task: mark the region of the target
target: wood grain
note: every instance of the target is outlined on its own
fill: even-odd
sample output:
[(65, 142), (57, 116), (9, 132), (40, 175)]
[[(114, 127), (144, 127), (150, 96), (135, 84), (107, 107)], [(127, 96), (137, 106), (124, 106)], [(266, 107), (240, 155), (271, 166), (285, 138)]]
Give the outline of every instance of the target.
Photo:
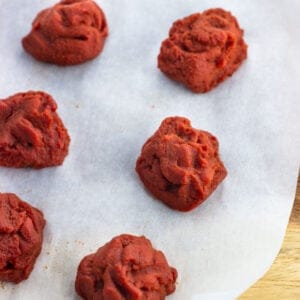
[(254, 300), (258, 299), (267, 300), (295, 300), (300, 299), (300, 178), (299, 176), (295, 201), (284, 241), (281, 249), (276, 259), (267, 273), (257, 282), (237, 299), (242, 300)]

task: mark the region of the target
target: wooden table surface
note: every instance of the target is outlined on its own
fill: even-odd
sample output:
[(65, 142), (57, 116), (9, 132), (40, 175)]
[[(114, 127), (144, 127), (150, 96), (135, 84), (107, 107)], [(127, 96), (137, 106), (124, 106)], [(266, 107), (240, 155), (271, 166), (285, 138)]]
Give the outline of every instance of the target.
[(300, 299), (300, 178), (299, 176), (295, 201), (292, 213), (282, 247), (275, 261), (267, 273), (257, 282), (237, 299), (242, 300), (256, 299), (267, 300), (295, 300)]

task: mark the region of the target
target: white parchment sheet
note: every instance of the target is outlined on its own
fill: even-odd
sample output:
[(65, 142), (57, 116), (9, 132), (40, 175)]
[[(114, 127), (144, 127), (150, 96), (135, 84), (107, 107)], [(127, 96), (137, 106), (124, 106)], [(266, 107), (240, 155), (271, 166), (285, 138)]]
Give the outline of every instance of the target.
[[(77, 266), (83, 256), (92, 252), (116, 235), (127, 233), (147, 236), (156, 248), (163, 250), (170, 264), (176, 267), (179, 273), (177, 291), (167, 299), (233, 299), (254, 282), (268, 269), (280, 248), (294, 198), (299, 161), (300, 137), (300, 94), (299, 89), (300, 67), (300, 37), (299, 1), (261, 0), (232, 1), (160, 0), (98, 0), (107, 15), (110, 33), (101, 56), (90, 62), (77, 66), (63, 68), (38, 62), (24, 52), (20, 42), (22, 37), (29, 32), (33, 18), (42, 9), (56, 3), (51, 0), (0, 0), (0, 54), (1, 60), (0, 99), (21, 91), (42, 90), (51, 94), (57, 101), (60, 115), (69, 131), (72, 140), (69, 154), (62, 166), (40, 170), (0, 168), (0, 192), (13, 192), (43, 211), (47, 220), (43, 250), (29, 279), (17, 285), (0, 284), (0, 299), (77, 299), (74, 287)], [(228, 170), (228, 177), (205, 203), (190, 213), (175, 212), (154, 199), (144, 189), (135, 172), (135, 162), (146, 139), (154, 132), (165, 117), (175, 115), (189, 117), (194, 127), (209, 131), (218, 137), (222, 159)], [(220, 7), (232, 11), (245, 31), (245, 39), (249, 46), (248, 58), (232, 77), (207, 94), (195, 94), (165, 77), (156, 67), (161, 41), (166, 37), (172, 22), (187, 15), (214, 7)]]

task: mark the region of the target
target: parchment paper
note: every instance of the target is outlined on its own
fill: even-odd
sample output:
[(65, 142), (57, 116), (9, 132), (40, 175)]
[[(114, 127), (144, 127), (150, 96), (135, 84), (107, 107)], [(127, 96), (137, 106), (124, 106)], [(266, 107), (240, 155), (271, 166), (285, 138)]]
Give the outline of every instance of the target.
[[(39, 170), (23, 170), (0, 168), (0, 192), (15, 192), (23, 199), (43, 210), (47, 221), (43, 250), (29, 279), (17, 285), (1, 284), (0, 299), (76, 299), (74, 284), (77, 266), (82, 257), (92, 252), (116, 235), (127, 233), (148, 236), (155, 247), (164, 251), (170, 264), (178, 269), (179, 275), (177, 291), (167, 299), (233, 299), (254, 282), (268, 269), (280, 248), (293, 202), (299, 163), (300, 134), (299, 80), (300, 70), (299, 55), (300, 1), (249, 1), (126, 0), (98, 1), (107, 15), (110, 32), (102, 55), (91, 62), (78, 66), (64, 68), (37, 62), (23, 51), (19, 40), (30, 31), (31, 22), (39, 11), (55, 2), (43, 0), (0, 1), (0, 47), (1, 62), (0, 99), (20, 91), (43, 90), (53, 95), (59, 106), (59, 113), (70, 133), (72, 140), (69, 155), (61, 167)], [(163, 118), (175, 115), (186, 116), (191, 120), (194, 127), (209, 131), (218, 137), (222, 159), (229, 172), (228, 177), (205, 203), (190, 213), (179, 213), (154, 200), (144, 189), (134, 170), (136, 159), (144, 142), (158, 127)], [(245, 31), (245, 39), (249, 46), (248, 59), (232, 77), (207, 94), (195, 94), (166, 78), (155, 66), (161, 41), (165, 38), (172, 23), (176, 19), (213, 7), (220, 7), (232, 11)]]

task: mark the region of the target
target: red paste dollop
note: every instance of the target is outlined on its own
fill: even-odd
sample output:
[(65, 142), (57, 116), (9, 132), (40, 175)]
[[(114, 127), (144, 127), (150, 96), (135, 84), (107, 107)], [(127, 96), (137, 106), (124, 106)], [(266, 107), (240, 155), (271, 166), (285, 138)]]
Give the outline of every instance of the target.
[(17, 283), (28, 278), (34, 266), (35, 262), (41, 251), (43, 238), (43, 229), (45, 225), (45, 221), (42, 212), (25, 202), (20, 200), (15, 194), (0, 194), (0, 281), (11, 281), (9, 282)]
[(31, 92), (19, 93), (6, 99), (0, 100), (0, 166), (13, 167), (20, 168), (25, 167), (40, 168), (54, 166), (62, 164), (66, 155), (68, 154), (68, 150), (70, 139), (67, 131), (56, 112), (57, 106), (55, 102), (51, 96), (43, 92)]
[(171, 208), (181, 211), (188, 211), (199, 205), (216, 189), (219, 184), (226, 176), (227, 172), (222, 162), (219, 157), (218, 148), (219, 148), (217, 139), (211, 134), (205, 131), (194, 129), (191, 125), (188, 119), (181, 117), (169, 117), (164, 120), (154, 135), (147, 140), (142, 149), (141, 154), (136, 163), (136, 170), (145, 186), (155, 197), (163, 202)]
[(75, 285), (77, 293), (84, 299), (91, 300), (95, 299), (102, 300), (142, 300), (146, 299), (163, 300), (168, 295), (175, 291), (175, 284), (177, 277), (177, 270), (169, 266), (164, 254), (160, 251), (154, 249), (150, 241), (144, 237), (140, 237), (124, 234), (114, 238), (109, 242), (100, 248), (96, 253), (86, 256), (81, 262), (79, 266)]
[(169, 32), (169, 37), (162, 43), (158, 60), (158, 66), (162, 72), (172, 79), (182, 83), (194, 92), (201, 93), (209, 91), (218, 84), (233, 74), (247, 56), (247, 46), (243, 39), (243, 31), (240, 27), (236, 19), (231, 13), (220, 8), (207, 10), (202, 13), (193, 14), (183, 19), (174, 22)]
[(88, 0), (63, 0), (57, 4), (40, 12), (33, 22), (31, 32), (22, 41), (24, 49), (38, 60), (59, 65), (70, 65), (79, 64), (96, 57), (102, 51), (105, 40), (108, 34), (108, 29), (106, 19), (102, 10), (94, 1)]

